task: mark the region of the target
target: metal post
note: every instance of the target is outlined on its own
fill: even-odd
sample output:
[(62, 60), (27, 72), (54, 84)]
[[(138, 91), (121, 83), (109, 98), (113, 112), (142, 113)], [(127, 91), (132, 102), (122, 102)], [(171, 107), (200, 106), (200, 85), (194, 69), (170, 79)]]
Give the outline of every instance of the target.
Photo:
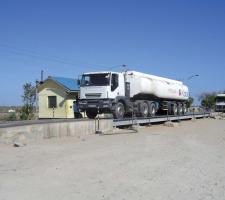
[(55, 112), (54, 111), (55, 111), (53, 106), (53, 117), (54, 119), (55, 117)]
[(133, 125), (134, 121), (133, 123), (134, 111), (134, 104), (132, 104), (132, 127)]
[(195, 111), (194, 107), (192, 111), (193, 113), (193, 119), (195, 119)]
[(167, 121), (169, 121), (168, 110), (169, 110), (167, 106)]
[(99, 104), (98, 107), (98, 112), (97, 123), (97, 127), (96, 134), (102, 134), (102, 131), (100, 129), (100, 125), (99, 112)]

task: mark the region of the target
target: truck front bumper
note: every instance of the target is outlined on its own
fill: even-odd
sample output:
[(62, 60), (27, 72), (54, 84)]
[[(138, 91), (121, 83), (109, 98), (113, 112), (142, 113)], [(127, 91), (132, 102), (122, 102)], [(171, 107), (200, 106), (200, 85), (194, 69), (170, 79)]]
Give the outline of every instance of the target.
[(97, 109), (98, 111), (98, 108), (100, 112), (103, 111), (109, 111), (110, 113), (111, 109), (112, 111), (113, 105), (115, 101), (114, 99), (107, 99), (95, 100), (87, 99), (89, 100), (84, 99), (86, 100), (81, 99), (79, 102), (79, 107), (81, 111), (84, 111), (90, 109)]

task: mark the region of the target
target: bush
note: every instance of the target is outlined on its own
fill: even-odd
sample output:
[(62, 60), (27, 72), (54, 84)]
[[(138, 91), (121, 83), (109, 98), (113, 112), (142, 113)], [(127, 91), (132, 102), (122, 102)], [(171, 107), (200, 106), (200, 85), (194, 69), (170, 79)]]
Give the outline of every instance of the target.
[(28, 120), (28, 116), (25, 112), (21, 112), (20, 115), (20, 120)]
[(11, 113), (7, 118), (8, 121), (16, 121), (17, 119), (16, 114), (15, 113)]
[(201, 97), (200, 95), (199, 100), (201, 100), (201, 105), (206, 108), (209, 109), (213, 109), (215, 106), (216, 93), (214, 92), (210, 93), (205, 93), (201, 94)]

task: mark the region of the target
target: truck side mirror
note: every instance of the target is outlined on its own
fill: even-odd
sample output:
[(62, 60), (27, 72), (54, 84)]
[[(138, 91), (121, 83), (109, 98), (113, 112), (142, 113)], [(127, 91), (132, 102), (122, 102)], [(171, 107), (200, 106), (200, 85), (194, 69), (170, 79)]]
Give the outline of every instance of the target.
[(78, 78), (77, 83), (79, 86), (80, 84), (80, 80)]

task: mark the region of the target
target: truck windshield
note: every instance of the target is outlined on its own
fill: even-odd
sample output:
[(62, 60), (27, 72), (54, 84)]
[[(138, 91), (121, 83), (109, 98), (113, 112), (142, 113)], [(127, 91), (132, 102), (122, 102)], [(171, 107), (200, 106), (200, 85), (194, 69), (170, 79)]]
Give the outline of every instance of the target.
[(220, 103), (225, 102), (225, 97), (216, 97), (216, 103)]
[(103, 73), (99, 74), (84, 74), (82, 77), (81, 82), (81, 86), (104, 86), (109, 85), (110, 81), (110, 74), (108, 73)]

